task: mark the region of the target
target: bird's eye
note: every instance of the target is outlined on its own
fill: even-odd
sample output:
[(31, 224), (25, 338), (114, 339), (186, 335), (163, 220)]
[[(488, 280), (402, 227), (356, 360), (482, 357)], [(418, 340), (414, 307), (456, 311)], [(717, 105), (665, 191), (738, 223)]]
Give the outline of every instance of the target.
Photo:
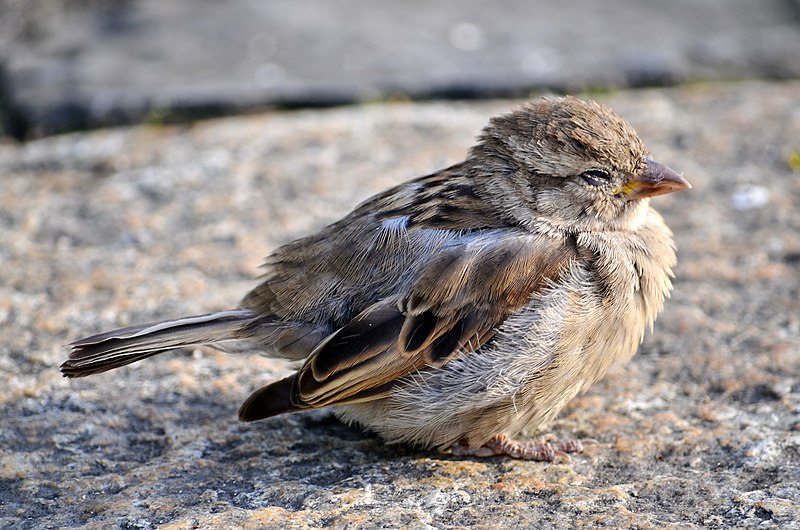
[(605, 185), (609, 183), (611, 179), (611, 175), (607, 171), (599, 169), (594, 169), (586, 171), (581, 175), (587, 183), (594, 186), (598, 186)]

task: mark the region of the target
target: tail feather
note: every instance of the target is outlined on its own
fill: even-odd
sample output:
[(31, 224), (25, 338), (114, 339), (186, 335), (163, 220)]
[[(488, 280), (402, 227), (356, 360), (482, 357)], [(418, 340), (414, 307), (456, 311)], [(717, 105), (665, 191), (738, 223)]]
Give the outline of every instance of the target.
[(175, 348), (208, 344), (233, 340), (239, 338), (238, 333), (251, 322), (256, 315), (248, 309), (236, 309), (209, 314), (118, 329), (82, 339), (70, 344), (71, 349), (68, 360), (61, 365), (61, 371), (66, 378), (82, 377), (114, 369)]

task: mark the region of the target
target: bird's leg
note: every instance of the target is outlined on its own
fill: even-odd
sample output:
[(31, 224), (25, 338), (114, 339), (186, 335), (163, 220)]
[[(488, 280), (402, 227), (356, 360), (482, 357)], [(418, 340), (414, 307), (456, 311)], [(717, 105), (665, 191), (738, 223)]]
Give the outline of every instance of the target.
[(556, 440), (554, 436), (550, 435), (527, 441), (519, 441), (511, 438), (504, 434), (499, 434), (494, 436), (483, 445), (478, 447), (471, 447), (463, 442), (452, 448), (452, 454), (458, 456), (472, 456), (483, 457), (499, 455), (504, 455), (519, 459), (550, 462), (557, 461), (570, 461), (569, 453), (581, 453), (584, 449), (584, 443), (597, 443), (592, 440), (570, 440), (563, 442)]

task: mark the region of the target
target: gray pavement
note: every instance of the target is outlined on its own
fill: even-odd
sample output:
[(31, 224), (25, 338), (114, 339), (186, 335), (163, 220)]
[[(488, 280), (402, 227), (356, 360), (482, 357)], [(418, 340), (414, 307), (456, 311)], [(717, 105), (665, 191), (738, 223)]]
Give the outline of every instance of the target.
[(10, 134), (29, 137), (66, 130), (144, 121), (157, 122), (191, 119), (266, 106), (302, 107), (398, 98), (438, 98), (504, 96), (525, 97), (529, 91), (545, 88), (571, 90), (661, 85), (714, 80), (797, 78), (800, 74), (800, 8), (795, 0), (610, 0), (606, 1), (448, 0), (438, 2), (374, 0), (293, 0), (163, 1), (155, 0), (92, 2), (73, 0), (4, 0), (0, 2), (0, 72), (0, 128)]

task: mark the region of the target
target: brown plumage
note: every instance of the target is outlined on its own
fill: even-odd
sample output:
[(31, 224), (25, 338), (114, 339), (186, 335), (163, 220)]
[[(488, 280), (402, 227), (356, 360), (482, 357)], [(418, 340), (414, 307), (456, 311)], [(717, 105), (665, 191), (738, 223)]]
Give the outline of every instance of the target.
[(585, 390), (618, 361), (626, 361), (635, 353), (646, 327), (651, 326), (669, 291), (675, 256), (671, 233), (649, 203), (649, 197), (688, 188), (688, 183), (670, 169), (652, 160), (629, 124), (604, 106), (570, 97), (538, 100), (492, 120), (462, 164), (398, 185), (368, 200), (340, 221), (279, 249), (267, 260), (264, 279), (234, 310), (113, 331), (75, 342), (62, 370), (66, 377), (78, 377), (112, 369), (174, 348), (205, 343), (226, 351), (251, 351), (305, 362), (295, 374), (256, 391), (240, 408), (240, 418), (248, 422), (291, 411), (333, 406), (340, 417), (374, 430), (388, 440), (476, 455), (505, 454), (524, 458), (551, 459), (557, 453), (580, 450), (580, 443), (516, 442), (507, 437), (550, 420), (574, 395)]

